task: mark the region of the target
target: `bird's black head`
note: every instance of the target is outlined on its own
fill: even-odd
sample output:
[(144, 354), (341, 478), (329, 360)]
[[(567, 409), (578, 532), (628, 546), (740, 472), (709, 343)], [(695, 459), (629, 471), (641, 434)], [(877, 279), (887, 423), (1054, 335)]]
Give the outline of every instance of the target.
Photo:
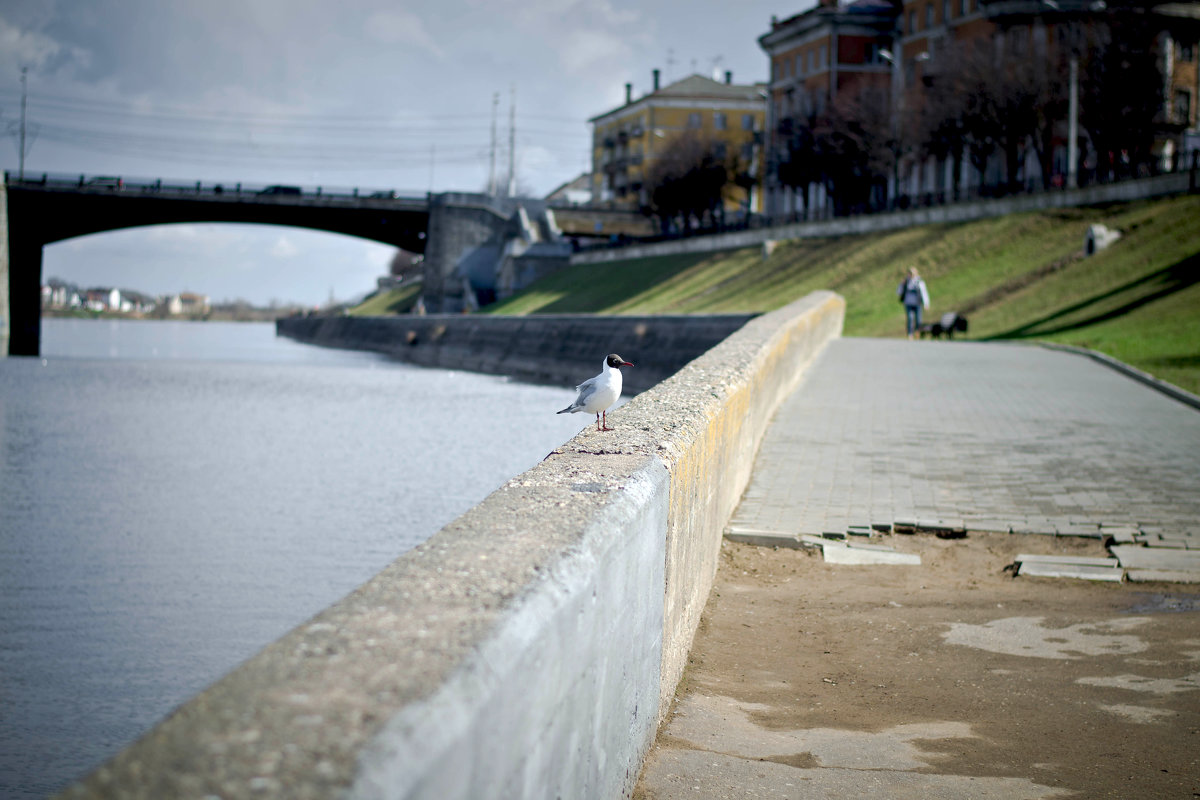
[(609, 367), (615, 368), (619, 368), (623, 366), (635, 366), (632, 362), (623, 361), (622, 357), (614, 353), (607, 356), (606, 362)]

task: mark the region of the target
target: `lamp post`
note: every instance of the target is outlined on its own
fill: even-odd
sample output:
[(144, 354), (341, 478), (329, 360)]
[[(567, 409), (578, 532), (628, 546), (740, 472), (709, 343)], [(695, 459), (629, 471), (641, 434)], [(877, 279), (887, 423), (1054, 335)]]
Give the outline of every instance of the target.
[[(1068, 165), (1067, 184), (1068, 188), (1078, 188), (1078, 52), (1073, 35), (1069, 60), (1068, 133)], [(1104, 11), (1107, 6), (1105, 0), (1090, 0), (1082, 4), (1084, 11)], [(1042, 4), (1056, 11), (1061, 10), (1058, 0), (1039, 0)]]
[(891, 201), (894, 210), (899, 196), (899, 159), (900, 155), (899, 140), (899, 110), (898, 101), (900, 96), (899, 85), (899, 68), (898, 61), (890, 50), (882, 49), (878, 51), (880, 57), (891, 65), (891, 107), (890, 111), (892, 132), (893, 174), (892, 196)]

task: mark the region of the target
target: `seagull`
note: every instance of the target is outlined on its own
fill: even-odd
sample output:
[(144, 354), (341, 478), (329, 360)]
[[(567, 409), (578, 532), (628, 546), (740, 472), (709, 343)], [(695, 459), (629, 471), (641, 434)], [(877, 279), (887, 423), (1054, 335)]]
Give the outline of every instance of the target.
[(624, 366), (635, 366), (630, 362), (625, 361), (616, 353), (606, 356), (601, 373), (577, 386), (578, 395), (572, 403), (557, 414), (583, 412), (596, 414), (597, 427), (598, 431), (610, 431), (606, 421), (606, 409), (614, 404), (620, 396), (622, 388), (622, 375), (619, 369)]

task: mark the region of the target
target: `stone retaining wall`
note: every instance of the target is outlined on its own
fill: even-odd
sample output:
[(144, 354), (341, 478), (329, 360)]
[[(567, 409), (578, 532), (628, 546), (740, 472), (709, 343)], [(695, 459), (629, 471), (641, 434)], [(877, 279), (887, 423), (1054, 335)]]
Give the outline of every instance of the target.
[(591, 426), (335, 605), (280, 639), (190, 702), (66, 794), (77, 798), (432, 798), (527, 797), (614, 798), (629, 794), (673, 695), (716, 570), (722, 531), (748, 480), (758, 443), (775, 408), (797, 384), (811, 360), (841, 331), (845, 303), (834, 293), (819, 292), (754, 320), (656, 387), (636, 397), (609, 418), (616, 431), (599, 433)]
[(572, 385), (598, 373), (604, 356), (614, 351), (635, 364), (637, 369), (627, 370), (624, 377), (629, 392), (643, 391), (678, 371), (687, 363), (714, 346), (755, 316), (750, 314), (633, 316), (578, 315), (511, 316), (449, 315), (374, 317), (293, 317), (277, 321), (277, 333), (304, 342), (348, 349), (374, 350), (417, 365), (508, 375), (532, 382)]

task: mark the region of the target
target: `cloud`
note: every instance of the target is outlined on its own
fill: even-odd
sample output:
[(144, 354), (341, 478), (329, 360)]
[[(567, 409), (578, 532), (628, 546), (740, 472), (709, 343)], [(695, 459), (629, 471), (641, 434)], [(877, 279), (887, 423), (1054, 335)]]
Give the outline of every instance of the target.
[(365, 33), (369, 39), (388, 45), (402, 45), (414, 47), (427, 51), (441, 60), (445, 58), (445, 53), (425, 27), (423, 21), (415, 14), (401, 10), (387, 10), (372, 13), (365, 21)]
[(67, 48), (52, 38), (40, 32), (20, 28), (0, 16), (0, 58), (0, 63), (6, 71), (27, 67), (36, 73), (44, 69), (53, 62), (64, 56), (68, 56), (77, 61), (86, 61), (87, 56), (85, 52), (77, 48)]

